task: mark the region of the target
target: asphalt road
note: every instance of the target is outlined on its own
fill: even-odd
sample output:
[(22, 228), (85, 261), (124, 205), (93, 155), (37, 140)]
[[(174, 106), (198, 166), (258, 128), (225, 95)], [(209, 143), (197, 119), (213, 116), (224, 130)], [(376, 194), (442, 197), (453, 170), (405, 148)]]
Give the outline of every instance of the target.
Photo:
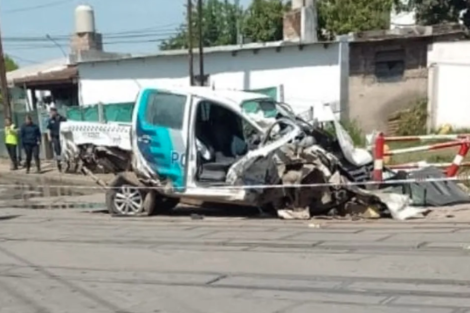
[(200, 220), (186, 216), (127, 219), (67, 210), (40, 210), (0, 209), (0, 313), (128, 312), (201, 313), (283, 312), (288, 313), (315, 312), (330, 313), (380, 312), (389, 313), (420, 312), (432, 313), (445, 312), (463, 313), (470, 309), (470, 268), (469, 264), (470, 230), (467, 224), (432, 222), (333, 222), (317, 221), (301, 222), (270, 219), (247, 219), (231, 217), (211, 217)]

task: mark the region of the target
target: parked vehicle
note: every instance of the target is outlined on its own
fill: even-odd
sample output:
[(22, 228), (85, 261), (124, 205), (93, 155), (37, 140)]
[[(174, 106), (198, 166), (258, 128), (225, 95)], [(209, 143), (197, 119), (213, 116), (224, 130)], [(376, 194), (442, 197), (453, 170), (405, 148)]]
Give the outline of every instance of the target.
[(229, 203), (276, 210), (281, 217), (289, 218), (292, 214), (308, 218), (310, 214), (324, 212), (351, 199), (353, 192), (346, 187), (336, 186), (314, 187), (310, 184), (330, 182), (339, 183), (345, 180), (364, 181), (369, 179), (373, 160), (366, 151), (354, 148), (347, 133), (335, 122), (337, 136), (332, 136), (321, 128), (294, 115), (287, 104), (279, 103), (264, 95), (237, 91), (215, 90), (203, 87), (183, 88), (145, 88), (141, 90), (136, 101), (131, 124), (109, 124), (74, 122), (64, 122), (61, 131), (65, 159), (69, 162), (79, 159), (83, 167), (100, 167), (116, 173), (116, 177), (109, 185), (106, 194), (106, 204), (109, 212), (115, 215), (132, 216), (157, 214), (173, 209), (182, 198), (214, 203)]

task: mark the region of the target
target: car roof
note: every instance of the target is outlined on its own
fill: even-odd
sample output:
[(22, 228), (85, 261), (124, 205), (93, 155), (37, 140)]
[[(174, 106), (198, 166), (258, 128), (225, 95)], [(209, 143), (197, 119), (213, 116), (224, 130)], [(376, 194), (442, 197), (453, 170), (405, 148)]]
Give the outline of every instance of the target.
[(207, 87), (161, 87), (163, 88), (155, 87), (148, 88), (149, 89), (154, 89), (162, 91), (181, 93), (187, 93), (197, 97), (206, 98), (212, 100), (216, 102), (222, 100), (235, 109), (240, 110), (240, 105), (244, 102), (257, 99), (265, 99), (270, 98), (263, 94), (236, 90), (214, 89)]

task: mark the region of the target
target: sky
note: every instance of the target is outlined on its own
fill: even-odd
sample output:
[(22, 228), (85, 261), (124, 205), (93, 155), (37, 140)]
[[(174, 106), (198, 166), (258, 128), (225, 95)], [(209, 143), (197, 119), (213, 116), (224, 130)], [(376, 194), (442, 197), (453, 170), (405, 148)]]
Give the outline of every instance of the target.
[[(95, 22), (97, 31), (103, 34), (104, 50), (110, 52), (120, 52), (137, 54), (157, 52), (159, 41), (175, 33), (177, 28), (183, 21), (184, 17), (186, 0), (52, 0), (2, 0), (0, 7), (0, 23), (5, 53), (12, 57), (21, 67), (63, 57), (65, 53), (69, 53), (69, 39), (74, 30), (74, 8), (81, 4), (87, 4), (93, 6), (95, 13)], [(240, 0), (240, 4), (245, 7), (249, 4), (250, 0)]]

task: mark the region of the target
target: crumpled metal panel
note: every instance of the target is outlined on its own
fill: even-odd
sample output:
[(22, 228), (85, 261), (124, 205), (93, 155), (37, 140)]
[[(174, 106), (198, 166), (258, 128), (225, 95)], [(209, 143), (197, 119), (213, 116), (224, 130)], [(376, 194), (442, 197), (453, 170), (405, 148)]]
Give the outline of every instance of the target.
[[(409, 184), (409, 187), (404, 186), (405, 190), (411, 197), (413, 205), (424, 206), (442, 206), (466, 203), (470, 203), (470, 196), (465, 192), (453, 181), (442, 181), (440, 182), (420, 182)], [(443, 178), (445, 177), (442, 171), (434, 167), (429, 167), (409, 173), (407, 178), (414, 179)]]

